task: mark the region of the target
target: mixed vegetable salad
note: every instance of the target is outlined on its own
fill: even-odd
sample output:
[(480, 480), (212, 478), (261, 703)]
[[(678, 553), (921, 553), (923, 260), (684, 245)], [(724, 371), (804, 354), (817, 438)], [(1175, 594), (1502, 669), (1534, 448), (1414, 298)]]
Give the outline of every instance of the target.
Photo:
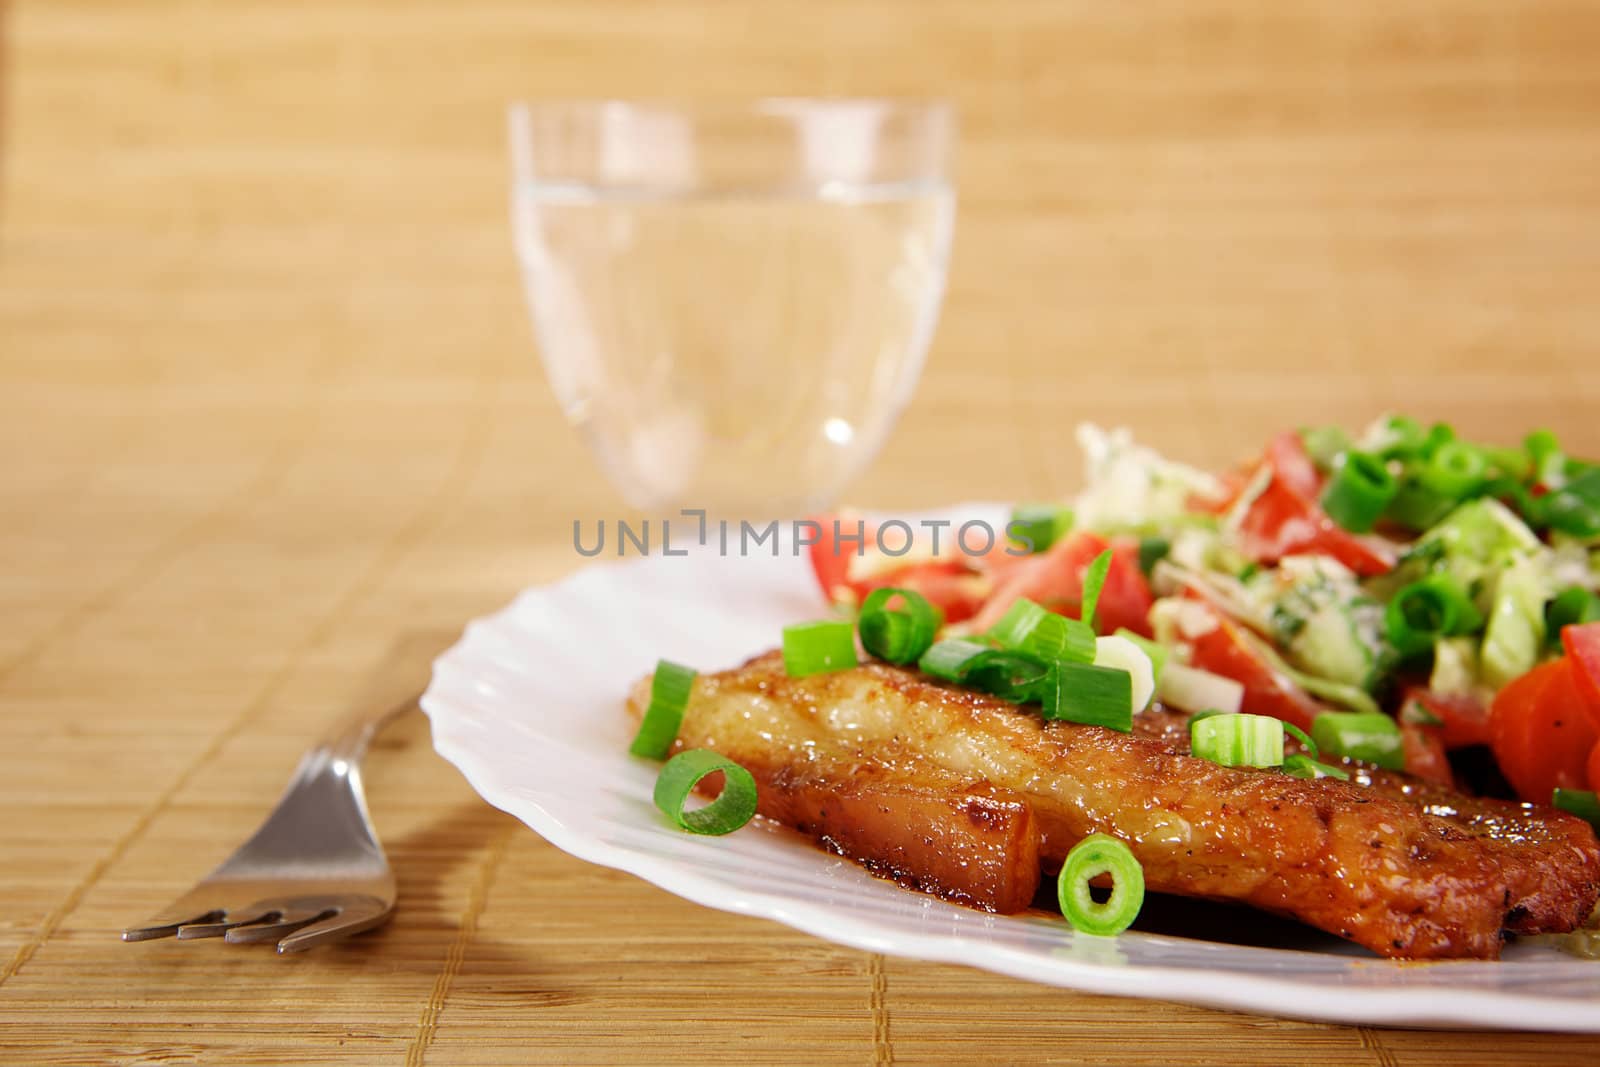
[(1331, 426), (1281, 434), (1248, 466), (1217, 476), (1166, 459), (1122, 433), (1080, 428), (1087, 464), (1086, 487), (1071, 505), (1018, 508), (1007, 528), (1014, 539), (981, 554), (921, 550), (885, 557), (853, 516), (822, 516), (810, 556), (821, 588), (835, 603), (858, 611), (878, 589), (913, 590), (942, 613), (945, 640), (1021, 626), (1038, 606), (1073, 619), (1082, 613), (1088, 571), (1098, 633), (1121, 636), (1148, 659), (1154, 696), (1180, 710), (1269, 716), (1311, 734), (1325, 753), (1354, 756), (1433, 781), (1565, 807), (1600, 823), (1600, 506), (1600, 464), (1567, 456), (1553, 435), (1539, 430), (1511, 449), (1462, 440), (1448, 427), (1389, 415), (1352, 437)]

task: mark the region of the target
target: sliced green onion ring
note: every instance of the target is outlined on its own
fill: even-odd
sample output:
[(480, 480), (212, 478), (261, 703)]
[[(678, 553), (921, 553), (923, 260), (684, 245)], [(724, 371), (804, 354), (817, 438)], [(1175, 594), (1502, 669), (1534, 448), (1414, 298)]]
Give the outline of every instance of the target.
[(1103, 550), (1090, 564), (1085, 571), (1080, 614), (1081, 621), (1092, 628), (1099, 599), (1108, 576), (1112, 558), (1111, 549)]
[[(902, 665), (915, 661), (932, 645), (941, 621), (940, 613), (920, 594), (912, 590), (900, 588), (880, 588), (869, 594), (861, 605), (856, 627), (867, 652), (887, 662)], [(897, 596), (903, 604), (900, 609), (890, 609), (887, 604)]]
[(1593, 791), (1558, 788), (1554, 788), (1551, 803), (1555, 807), (1569, 812), (1587, 820), (1600, 833), (1600, 797)]
[(1600, 502), (1592, 501), (1568, 488), (1563, 488), (1551, 492), (1537, 499), (1537, 510), (1541, 526), (1586, 541), (1600, 537)]
[(936, 642), (918, 659), (918, 666), (921, 671), (944, 681), (959, 682), (964, 678), (969, 664), (976, 657), (986, 652), (992, 651), (992, 647), (975, 640), (964, 638), (952, 638)]
[(1299, 741), (1306, 750), (1306, 755), (1313, 761), (1319, 757), (1320, 753), (1317, 744), (1305, 731), (1291, 723), (1284, 721), (1282, 725), (1284, 732)]
[(1124, 732), (1131, 732), (1133, 681), (1127, 670), (1062, 661), (1056, 664), (1045, 685), (1042, 712), (1044, 719), (1096, 725)]
[(1329, 755), (1355, 759), (1393, 770), (1401, 770), (1404, 764), (1402, 740), (1397, 723), (1384, 713), (1323, 712), (1314, 719), (1311, 733), (1321, 751)]
[(1350, 449), (1351, 441), (1344, 429), (1336, 425), (1327, 425), (1301, 429), (1300, 434), (1301, 442), (1315, 465), (1324, 472), (1331, 470), (1339, 455)]
[[(1065, 859), (1058, 878), (1058, 899), (1063, 915), (1078, 932), (1098, 936), (1113, 936), (1126, 930), (1138, 916), (1144, 900), (1145, 885), (1142, 867), (1124, 842), (1105, 834), (1091, 834), (1072, 848)], [(1108, 899), (1103, 903), (1093, 900), (1091, 881), (1104, 875), (1111, 876), (1112, 885)]]
[(1486, 478), (1488, 463), (1481, 451), (1473, 446), (1460, 441), (1447, 441), (1439, 446), (1416, 470), (1417, 481), (1425, 488), (1443, 497), (1458, 500), (1464, 498), (1482, 485)]
[(1483, 626), (1483, 617), (1467, 594), (1454, 579), (1445, 574), (1435, 574), (1401, 588), (1393, 597), (1385, 610), (1385, 631), (1390, 642), (1404, 657), (1431, 650), (1438, 638), (1472, 632)]
[(1338, 462), (1320, 501), (1328, 516), (1346, 530), (1359, 533), (1370, 531), (1398, 492), (1398, 483), (1388, 470), (1383, 459), (1369, 453), (1349, 451)]
[(1385, 513), (1386, 518), (1413, 531), (1424, 531), (1431, 528), (1446, 517), (1457, 503), (1456, 498), (1444, 495), (1427, 488), (1416, 481), (1408, 478), (1400, 484)]
[(1524, 441), (1524, 447), (1531, 461), (1533, 480), (1550, 488), (1559, 488), (1564, 482), (1566, 457), (1556, 436), (1547, 429), (1539, 429), (1529, 434)]
[(1171, 651), (1167, 646), (1138, 634), (1126, 628), (1119, 628), (1114, 635), (1128, 640), (1140, 648), (1150, 658), (1154, 683), (1159, 684), (1163, 670), (1170, 656)]
[(1303, 753), (1286, 756), (1282, 769), (1292, 776), (1310, 779), (1329, 777), (1347, 781), (1351, 778), (1349, 773), (1341, 768), (1319, 762)]
[[(653, 802), (680, 829), (703, 835), (723, 835), (740, 828), (750, 821), (757, 809), (757, 788), (753, 776), (742, 766), (709, 749), (690, 749), (679, 753), (664, 765), (654, 787)], [(702, 779), (719, 771), (724, 774), (724, 789), (714, 801), (693, 811), (684, 809), (692, 792)]]
[(1427, 441), (1427, 433), (1416, 419), (1402, 415), (1392, 415), (1384, 420), (1382, 430), (1383, 441), (1378, 454), (1384, 459), (1399, 458), (1404, 459), (1412, 457), (1422, 451)]
[(1149, 656), (1139, 644), (1117, 634), (1096, 638), (1095, 666), (1126, 671), (1130, 677), (1132, 714), (1138, 714), (1147, 708), (1154, 696), (1155, 688), (1154, 666)]
[(1009, 649), (988, 649), (983, 654), (968, 661), (962, 682), (970, 687), (1014, 703), (1042, 701), (1052, 675), (1050, 662), (1027, 653)]
[(782, 634), (782, 651), (786, 674), (795, 678), (851, 668), (858, 665), (855, 643), (854, 628), (850, 622), (841, 620), (820, 620), (790, 625), (784, 628)]
[(1170, 661), (1164, 665), (1157, 685), (1157, 696), (1163, 703), (1181, 710), (1196, 712), (1206, 709), (1213, 709), (1226, 713), (1238, 713), (1242, 706), (1244, 687), (1236, 680), (1198, 669), (1176, 661)]
[(1285, 734), (1281, 720), (1268, 716), (1239, 713), (1194, 717), (1190, 719), (1191, 751), (1196, 756), (1226, 766), (1277, 767), (1284, 763), (1283, 743)]
[(1004, 647), (1030, 653), (1050, 660), (1063, 659), (1091, 663), (1095, 654), (1095, 640), (1093, 630), (1080, 620), (1073, 620), (1049, 611), (1036, 602), (1020, 597), (988, 633)]
[(650, 702), (629, 749), (631, 754), (650, 759), (664, 759), (679, 731), (697, 672), (690, 668), (665, 660), (659, 660), (652, 681)]
[(1014, 702), (1040, 701), (1046, 694), (1052, 673), (1049, 660), (1019, 650), (996, 648), (970, 639), (958, 638), (940, 641), (929, 648), (917, 662), (923, 672), (945, 681), (960, 684)]

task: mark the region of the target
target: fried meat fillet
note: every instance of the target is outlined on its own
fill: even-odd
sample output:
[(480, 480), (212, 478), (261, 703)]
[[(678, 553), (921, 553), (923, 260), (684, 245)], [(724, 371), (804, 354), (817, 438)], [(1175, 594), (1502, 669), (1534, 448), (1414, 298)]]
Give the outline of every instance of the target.
[[(1131, 735), (1078, 724), (1045, 722), (1034, 712), (881, 663), (798, 679), (787, 677), (779, 654), (771, 651), (734, 670), (698, 677), (674, 750), (709, 747), (746, 766), (757, 779), (760, 813), (809, 834), (825, 846), (914, 887), (997, 912), (1017, 911), (1032, 902), (1042, 867), (1054, 870), (1074, 843), (1093, 832), (1109, 833), (1129, 843), (1154, 891), (1247, 903), (1340, 935), (1385, 956), (1404, 958), (1498, 957), (1504, 929), (1523, 933), (1571, 931), (1590, 913), (1600, 892), (1600, 845), (1586, 822), (1553, 809), (1472, 798), (1396, 775), (1357, 767), (1354, 781), (1298, 779), (1277, 771), (1226, 767), (1188, 755), (1186, 717), (1156, 710), (1139, 715)], [(648, 703), (649, 678), (629, 698), (635, 715)]]

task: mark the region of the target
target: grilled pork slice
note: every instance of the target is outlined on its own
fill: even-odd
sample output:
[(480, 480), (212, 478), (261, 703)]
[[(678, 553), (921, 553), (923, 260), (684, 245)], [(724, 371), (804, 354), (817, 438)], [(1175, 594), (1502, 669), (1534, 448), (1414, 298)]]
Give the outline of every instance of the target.
[[(1045, 723), (1033, 712), (879, 663), (795, 680), (774, 651), (739, 668), (698, 678), (675, 748), (710, 747), (748, 767), (757, 780), (761, 814), (795, 825), (834, 849), (926, 890), (994, 910), (1017, 910), (1031, 898), (1030, 864), (1054, 868), (1073, 844), (1094, 831), (1112, 834), (1129, 843), (1154, 891), (1242, 902), (1297, 918), (1387, 956), (1403, 958), (1498, 957), (1503, 929), (1565, 931), (1582, 922), (1600, 893), (1600, 848), (1587, 824), (1550, 809), (1531, 809), (1501, 823), (1442, 813), (1452, 800), (1464, 812), (1477, 802), (1440, 791), (1420, 800), (1386, 784), (1297, 779), (1276, 771), (1228, 768), (1187, 755), (1176, 720), (1147, 716), (1133, 735), (1070, 723)], [(629, 700), (638, 715), (648, 698), (648, 678)]]
[[(1498, 864), (1509, 894), (1505, 928), (1520, 934), (1568, 932), (1582, 923), (1593, 905), (1596, 893), (1595, 833), (1585, 821), (1546, 806), (1465, 795), (1446, 786), (1352, 761), (1343, 761), (1354, 782), (1382, 796), (1443, 819), (1485, 844)], [(1158, 709), (1136, 717), (1137, 730), (1187, 754), (1189, 750), (1188, 715)], [(1300, 748), (1290, 740), (1290, 751)]]
[(1031, 806), (1024, 798), (936, 767), (908, 774), (898, 770), (896, 757), (847, 765), (819, 760), (792, 762), (779, 758), (763, 761), (752, 750), (742, 762), (757, 780), (760, 813), (814, 837), (824, 848), (856, 860), (902, 884), (983, 909), (1005, 913), (1019, 911), (1032, 903), (1040, 880), (1039, 835)]

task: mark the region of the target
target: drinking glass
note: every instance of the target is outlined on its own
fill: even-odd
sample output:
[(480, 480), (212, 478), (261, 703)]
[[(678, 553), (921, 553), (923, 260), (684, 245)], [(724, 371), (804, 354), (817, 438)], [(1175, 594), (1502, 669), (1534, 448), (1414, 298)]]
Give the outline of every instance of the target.
[(516, 244), (543, 365), (565, 416), (580, 432), (621, 494), (636, 508), (702, 507), (714, 513), (773, 516), (801, 514), (824, 506), (876, 455), (915, 386), (938, 315), (953, 223), (954, 199), (949, 178), (954, 120), (942, 103), (886, 100), (763, 99), (736, 103), (681, 103), (611, 100), (520, 103), (509, 111)]

